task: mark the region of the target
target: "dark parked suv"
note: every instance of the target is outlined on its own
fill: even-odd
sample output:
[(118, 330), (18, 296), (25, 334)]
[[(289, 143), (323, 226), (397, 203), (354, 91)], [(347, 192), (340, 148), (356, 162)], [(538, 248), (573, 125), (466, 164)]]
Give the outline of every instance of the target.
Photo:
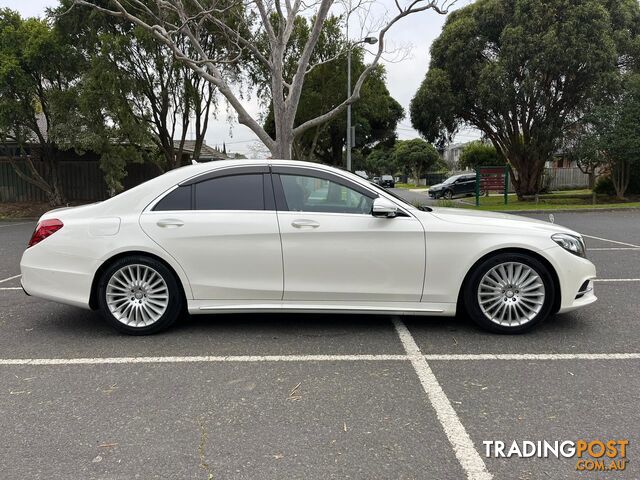
[(393, 188), (395, 187), (395, 183), (394, 178), (390, 175), (382, 175), (379, 182), (379, 185), (386, 188)]
[(440, 184), (430, 187), (428, 192), (431, 198), (441, 198), (443, 197), (449, 199), (457, 195), (471, 195), (475, 193), (476, 183), (476, 173), (470, 174), (463, 174), (450, 177)]

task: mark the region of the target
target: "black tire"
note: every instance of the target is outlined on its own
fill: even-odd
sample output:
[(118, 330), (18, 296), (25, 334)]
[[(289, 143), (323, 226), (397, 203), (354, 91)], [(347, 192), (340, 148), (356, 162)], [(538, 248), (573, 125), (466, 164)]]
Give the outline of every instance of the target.
[(451, 200), (453, 197), (453, 192), (451, 190), (447, 190), (443, 193), (443, 197), (448, 200)]
[[(478, 325), (484, 329), (494, 333), (505, 334), (514, 334), (525, 333), (538, 325), (549, 317), (552, 313), (556, 293), (553, 279), (550, 271), (545, 265), (532, 256), (520, 253), (500, 253), (488, 258), (481, 263), (477, 265), (465, 283), (463, 292), (464, 308), (472, 320)], [(498, 265), (509, 262), (521, 263), (532, 269), (540, 278), (544, 286), (544, 297), (543, 304), (539, 311), (534, 317), (522, 324), (510, 326), (502, 325), (488, 318), (482, 310), (478, 297), (478, 291), (480, 283), (487, 272)]]
[[(184, 297), (181, 286), (172, 271), (161, 262), (153, 258), (139, 255), (133, 255), (119, 259), (110, 265), (103, 273), (97, 286), (98, 309), (108, 324), (120, 332), (132, 335), (146, 335), (156, 333), (167, 328), (173, 324), (184, 310)], [(138, 265), (150, 267), (164, 280), (168, 291), (168, 303), (162, 315), (151, 324), (144, 326), (137, 326), (127, 325), (114, 316), (107, 303), (107, 286), (113, 275), (124, 267)]]

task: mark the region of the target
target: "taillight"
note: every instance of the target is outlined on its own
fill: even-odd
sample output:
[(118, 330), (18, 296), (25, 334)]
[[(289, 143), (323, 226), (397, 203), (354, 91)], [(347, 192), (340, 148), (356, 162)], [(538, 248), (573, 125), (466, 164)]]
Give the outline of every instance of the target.
[(48, 219), (42, 221), (38, 223), (29, 243), (27, 247), (31, 247), (35, 245), (51, 235), (63, 227), (63, 222), (58, 219)]

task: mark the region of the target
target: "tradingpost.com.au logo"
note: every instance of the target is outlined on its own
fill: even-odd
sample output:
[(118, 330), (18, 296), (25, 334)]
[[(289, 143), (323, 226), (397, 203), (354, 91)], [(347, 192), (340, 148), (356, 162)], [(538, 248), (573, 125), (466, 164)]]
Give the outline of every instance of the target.
[(485, 456), (495, 458), (576, 458), (576, 471), (625, 471), (628, 461), (626, 454), (629, 441), (625, 439), (621, 440), (601, 440), (554, 441), (514, 441), (510, 444), (501, 441), (491, 440), (482, 441), (485, 449)]

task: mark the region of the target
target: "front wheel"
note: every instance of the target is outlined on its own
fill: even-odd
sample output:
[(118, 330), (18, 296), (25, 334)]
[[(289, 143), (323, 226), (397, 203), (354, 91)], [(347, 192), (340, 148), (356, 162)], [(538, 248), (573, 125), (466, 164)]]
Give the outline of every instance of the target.
[(450, 190), (448, 190), (444, 192), (443, 197), (448, 200), (451, 200), (453, 197), (453, 192)]
[(132, 256), (118, 260), (108, 267), (101, 277), (98, 287), (98, 306), (104, 318), (112, 327), (121, 332), (133, 335), (142, 335), (155, 333), (168, 327), (177, 319), (183, 308), (183, 298), (178, 282), (173, 274), (164, 264), (153, 258), (142, 256)]
[(538, 260), (528, 255), (516, 253), (504, 253), (489, 258), (477, 266), (466, 283), (464, 293), (465, 307), (474, 322), (485, 329), (497, 333), (522, 333), (531, 329), (546, 319), (551, 313), (555, 297), (554, 284), (548, 268)]

